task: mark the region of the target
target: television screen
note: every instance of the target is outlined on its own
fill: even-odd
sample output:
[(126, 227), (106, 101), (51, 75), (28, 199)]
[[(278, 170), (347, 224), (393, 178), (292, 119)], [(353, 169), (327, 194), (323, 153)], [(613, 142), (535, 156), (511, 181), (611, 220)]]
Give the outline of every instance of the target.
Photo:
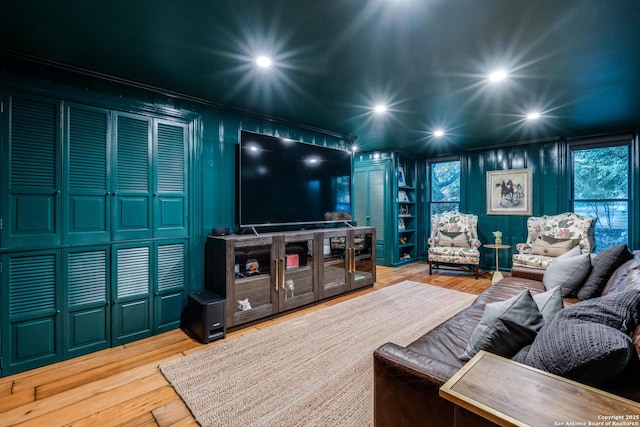
[(238, 223), (241, 227), (267, 225), (289, 225), (325, 222), (338, 220), (331, 213), (346, 211), (351, 215), (351, 190), (352, 158), (350, 152), (291, 140), (283, 138), (241, 131), (240, 138), (239, 173)]

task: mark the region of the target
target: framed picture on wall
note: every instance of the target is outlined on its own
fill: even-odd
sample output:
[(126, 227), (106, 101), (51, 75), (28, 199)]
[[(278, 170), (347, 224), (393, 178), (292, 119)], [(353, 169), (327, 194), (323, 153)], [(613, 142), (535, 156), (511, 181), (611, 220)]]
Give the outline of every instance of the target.
[(486, 171), (486, 193), (487, 215), (519, 215), (528, 216), (532, 215), (532, 169), (509, 169), (511, 170)]

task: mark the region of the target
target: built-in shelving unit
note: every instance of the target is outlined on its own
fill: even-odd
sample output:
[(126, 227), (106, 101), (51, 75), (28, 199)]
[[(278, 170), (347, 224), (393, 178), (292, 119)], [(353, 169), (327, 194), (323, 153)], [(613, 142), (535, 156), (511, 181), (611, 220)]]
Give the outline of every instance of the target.
[(417, 216), (416, 165), (415, 161), (396, 154), (394, 158), (396, 165), (395, 171), (396, 181), (393, 186), (395, 190), (395, 211), (397, 219), (397, 232), (396, 237), (397, 245), (393, 261), (394, 265), (415, 261), (417, 257), (417, 229), (418, 225)]

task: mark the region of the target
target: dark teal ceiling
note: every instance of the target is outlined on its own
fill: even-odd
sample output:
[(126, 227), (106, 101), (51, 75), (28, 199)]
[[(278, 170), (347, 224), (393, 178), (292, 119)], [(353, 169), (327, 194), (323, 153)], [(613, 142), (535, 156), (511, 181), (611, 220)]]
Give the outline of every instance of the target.
[[(0, 7), (0, 50), (40, 58), (279, 118), (357, 137), (362, 150), (398, 148), (423, 154), (431, 154), (553, 136), (574, 136), (632, 130), (640, 125), (640, 1), (631, 0), (192, 0), (24, 1), (3, 1)], [(501, 84), (488, 84), (486, 74), (500, 65), (510, 70), (510, 78)], [(251, 60), (263, 52), (273, 56), (276, 65), (268, 70), (257, 69)], [(385, 116), (372, 115), (371, 108), (376, 102), (388, 102), (390, 110)], [(543, 112), (543, 118), (534, 123), (524, 122), (523, 115), (534, 108)], [(448, 135), (438, 140), (429, 133), (436, 127), (443, 127)]]

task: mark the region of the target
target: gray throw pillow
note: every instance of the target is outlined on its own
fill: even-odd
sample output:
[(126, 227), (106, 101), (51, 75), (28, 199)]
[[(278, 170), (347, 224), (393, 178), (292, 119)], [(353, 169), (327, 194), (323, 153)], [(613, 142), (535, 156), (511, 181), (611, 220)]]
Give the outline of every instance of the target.
[(473, 331), (464, 353), (459, 359), (464, 360), (469, 360), (482, 349), (505, 357), (510, 358), (514, 355), (524, 346), (531, 343), (544, 323), (543, 317), (529, 290), (526, 290), (507, 300), (487, 304), (480, 322)]
[(558, 286), (543, 293), (533, 295), (533, 298), (537, 306), (543, 317), (545, 324), (555, 316), (555, 314), (564, 308), (564, 303), (562, 297), (562, 288)]
[(566, 297), (574, 295), (575, 291), (580, 287), (591, 271), (591, 261), (589, 253), (582, 254), (577, 246), (563, 255), (558, 257), (551, 262), (545, 271), (543, 278), (543, 283), (546, 289), (552, 289), (558, 286), (562, 288), (562, 296)]
[(640, 290), (635, 289), (619, 292), (577, 303), (561, 311), (549, 322), (541, 330), (531, 346), (524, 347), (513, 357), (515, 361), (591, 385), (598, 385), (612, 379), (622, 371), (636, 354), (635, 348), (630, 338), (640, 322)]
[(600, 296), (609, 278), (615, 271), (619, 267), (627, 261), (633, 258), (633, 254), (628, 249), (626, 244), (620, 244), (602, 250), (593, 258), (591, 272), (584, 283), (577, 292), (577, 298), (584, 300)]
[(631, 289), (623, 291), (616, 292), (600, 297), (580, 302), (571, 306), (564, 310), (563, 317), (570, 318), (577, 318), (581, 320), (605, 325), (616, 329), (629, 336), (633, 334), (636, 328), (640, 323), (640, 289)]
[(610, 380), (623, 371), (635, 353), (635, 348), (630, 338), (621, 332), (606, 325), (590, 322), (575, 318), (567, 318), (562, 315), (565, 309), (544, 326), (529, 348), (523, 348), (513, 359), (521, 363), (589, 385), (596, 386)]

